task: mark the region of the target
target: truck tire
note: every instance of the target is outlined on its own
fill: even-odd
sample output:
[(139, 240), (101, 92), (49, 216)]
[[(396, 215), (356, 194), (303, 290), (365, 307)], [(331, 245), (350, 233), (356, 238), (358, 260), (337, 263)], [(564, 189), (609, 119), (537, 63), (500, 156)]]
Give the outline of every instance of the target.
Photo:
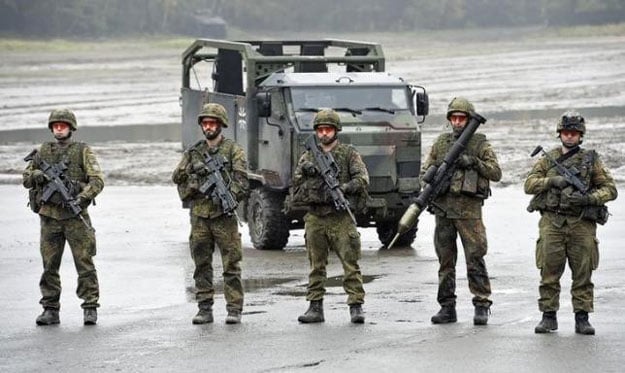
[[(398, 222), (381, 222), (383, 223), (378, 223), (376, 228), (379, 240), (385, 247), (388, 246), (397, 232)], [(414, 241), (416, 237), (417, 225), (399, 237), (395, 244), (394, 243), (393, 248), (406, 247), (410, 246)]]
[(289, 234), (289, 225), (286, 217), (282, 211), (284, 199), (282, 194), (271, 192), (262, 188), (258, 188), (251, 191), (248, 202), (248, 210), (247, 214), (250, 238), (255, 248), (261, 250), (281, 250), (287, 245)]

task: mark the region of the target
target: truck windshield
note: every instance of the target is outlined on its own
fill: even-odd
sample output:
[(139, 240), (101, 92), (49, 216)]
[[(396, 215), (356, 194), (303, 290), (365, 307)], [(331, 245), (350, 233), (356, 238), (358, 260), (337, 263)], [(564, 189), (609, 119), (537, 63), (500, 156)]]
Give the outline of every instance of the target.
[(304, 126), (309, 117), (321, 108), (332, 108), (341, 114), (343, 113), (352, 115), (341, 115), (341, 121), (349, 123), (351, 118), (355, 122), (395, 122), (394, 118), (398, 115), (405, 117), (411, 117), (409, 105), (410, 101), (410, 92), (407, 87), (387, 86), (366, 86), (358, 87), (354, 86), (340, 87), (305, 87), (291, 87), (291, 97), (294, 111)]
[(366, 110), (371, 107), (375, 110), (409, 110), (409, 90), (405, 87), (358, 87), (350, 86), (348, 87), (292, 87), (291, 92), (293, 105), (295, 110), (310, 108), (349, 108), (355, 110)]

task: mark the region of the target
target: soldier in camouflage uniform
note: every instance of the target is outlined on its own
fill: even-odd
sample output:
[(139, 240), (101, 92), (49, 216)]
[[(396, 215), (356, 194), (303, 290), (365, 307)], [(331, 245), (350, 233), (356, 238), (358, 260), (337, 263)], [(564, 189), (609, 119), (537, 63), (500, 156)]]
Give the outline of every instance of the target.
[[(300, 158), (293, 177), (292, 186), (295, 191), (293, 195), (293, 203), (307, 205), (308, 211), (304, 218), (305, 222), (305, 239), (310, 268), (309, 280), (306, 299), (310, 302), (310, 307), (303, 315), (299, 316), (298, 321), (304, 323), (324, 322), (323, 301), (327, 277), (326, 268), (329, 252), (335, 251), (344, 268), (343, 288), (348, 295), (347, 302), (350, 308), (351, 323), (364, 323), (364, 315), (362, 309), (365, 294), (361, 272), (358, 263), (361, 253), (360, 235), (348, 212), (336, 210), (331, 197), (310, 151), (305, 151)], [(318, 111), (314, 119), (314, 130), (322, 151), (331, 153), (339, 169), (337, 178), (341, 189), (348, 200), (355, 201), (365, 196), (369, 180), (367, 169), (360, 155), (352, 146), (340, 143), (336, 135), (341, 129), (340, 119), (337, 113), (329, 109)], [(352, 207), (359, 204), (352, 201)]]
[(581, 334), (594, 335), (595, 331), (588, 320), (588, 313), (593, 311), (593, 284), (591, 280), (592, 271), (597, 268), (599, 256), (596, 234), (596, 223), (605, 223), (607, 219), (607, 209), (603, 204), (617, 198), (617, 192), (613, 178), (595, 151), (581, 148), (582, 139), (586, 129), (584, 118), (578, 112), (568, 111), (561, 116), (556, 129), (562, 145), (547, 152), (551, 158), (573, 172), (578, 179), (587, 187), (587, 192), (583, 194), (571, 185), (567, 179), (559, 173), (554, 164), (548, 157), (543, 157), (536, 163), (525, 181), (524, 188), (526, 193), (535, 195), (530, 203), (529, 211), (540, 211), (539, 236), (536, 247), (536, 263), (541, 275), (538, 304), (543, 318), (535, 328), (535, 333), (547, 333), (558, 328), (556, 313), (559, 308), (560, 278), (564, 271), (567, 259), (572, 273), (571, 293), (573, 309), (575, 313), (575, 332)]
[(204, 162), (206, 153), (213, 158), (219, 158), (226, 164), (222, 176), (234, 198), (239, 201), (246, 197), (250, 186), (247, 177), (247, 160), (243, 149), (230, 139), (225, 138), (222, 133), (222, 128), (228, 127), (228, 117), (225, 108), (220, 104), (210, 103), (204, 105), (198, 117), (198, 123), (201, 127), (205, 137), (185, 151), (182, 159), (174, 171), (172, 176), (184, 205), (190, 208), (191, 231), (190, 236), (190, 251), (195, 264), (194, 278), (199, 311), (192, 321), (194, 325), (213, 322), (212, 306), (214, 301), (214, 295), (212, 259), (216, 244), (219, 248), (223, 265), (224, 291), (227, 313), (226, 324), (240, 324), (244, 296), (241, 275), (242, 244), (236, 215), (224, 214), (220, 203), (199, 191), (200, 185), (206, 181), (207, 169)]
[[(476, 132), (470, 140), (465, 151), (458, 158), (449, 190), (438, 197), (428, 210), (436, 215), (436, 224), (434, 236), (434, 243), (439, 262), (439, 282), (437, 299), (442, 309), (430, 319), (435, 324), (456, 322), (456, 273), (455, 269), (458, 253), (456, 241), (459, 233), (464, 250), (469, 288), (474, 297), (472, 301), (475, 308), (474, 325), (483, 325), (487, 324), (490, 307), (492, 303), (489, 299), (491, 292), (490, 283), (484, 259), (487, 252), (487, 238), (482, 219), (482, 210), (483, 202), (490, 194), (489, 181), (500, 181), (502, 174), (496, 156), (485, 135)], [(441, 134), (435, 142), (423, 167), (421, 175), (432, 165), (440, 165), (448, 151), (467, 125), (470, 113), (474, 112), (474, 106), (465, 98), (457, 97), (450, 102), (446, 115), (454, 131)]]
[[(103, 175), (94, 153), (87, 144), (71, 141), (72, 133), (77, 130), (77, 122), (73, 112), (65, 108), (51, 111), (48, 122), (48, 127), (55, 137), (55, 141), (43, 143), (34, 156), (23, 173), (23, 185), (30, 190), (31, 195), (38, 197), (31, 198), (31, 208), (39, 214), (41, 230), (40, 239), (40, 248), (44, 270), (40, 280), (40, 288), (42, 295), (40, 302), (44, 309), (43, 313), (35, 319), (38, 325), (58, 324), (60, 320), (59, 316), (61, 288), (61, 283), (59, 273), (65, 242), (69, 242), (78, 276), (77, 296), (83, 300), (84, 325), (96, 325), (99, 296), (99, 285), (93, 258), (96, 254), (95, 232), (91, 228), (87, 208), (104, 187)], [(64, 181), (82, 209), (81, 215), (84, 221), (74, 214), (62, 201), (57, 191), (53, 194), (48, 203), (40, 204), (38, 198), (49, 180), (42, 170), (40, 164), (42, 160), (51, 165), (64, 164), (68, 167), (64, 174)]]

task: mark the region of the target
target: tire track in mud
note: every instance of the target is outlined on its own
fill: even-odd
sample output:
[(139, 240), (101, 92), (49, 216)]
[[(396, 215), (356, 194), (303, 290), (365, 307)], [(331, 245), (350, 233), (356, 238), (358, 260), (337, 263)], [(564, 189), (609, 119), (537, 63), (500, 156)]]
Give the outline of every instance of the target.
[[(587, 118), (588, 130), (584, 145), (598, 150), (618, 181), (625, 182), (625, 130), (625, 37), (587, 37), (531, 39), (505, 39), (496, 43), (489, 39), (433, 40), (420, 44), (400, 35), (382, 44), (388, 59), (387, 70), (413, 83), (425, 86), (430, 96), (430, 114), (423, 126), (423, 156), (439, 132), (446, 131), (444, 113), (450, 98), (463, 94), (473, 101), (478, 112), (489, 119), (480, 130), (486, 134), (497, 152), (505, 174), (500, 185), (520, 184), (534, 161), (528, 155), (538, 143), (547, 148), (557, 145), (554, 132), (556, 119), (567, 108), (576, 108)], [(0, 67), (0, 144), (13, 131), (34, 131), (38, 137), (51, 109), (59, 105), (75, 108), (80, 128), (90, 127), (104, 138), (126, 139), (122, 142), (94, 142), (112, 184), (169, 184), (169, 173), (179, 158), (180, 144), (163, 142), (176, 128), (179, 121), (180, 49), (164, 48), (157, 53), (118, 49), (112, 50), (102, 49), (63, 54), (30, 52), (8, 53)], [(15, 182), (23, 169), (22, 157), (33, 145), (24, 143), (0, 145), (0, 182)], [(137, 131), (137, 125), (155, 125), (154, 131)], [(151, 171), (135, 173), (137, 163)], [(136, 163), (126, 162), (129, 156)]]

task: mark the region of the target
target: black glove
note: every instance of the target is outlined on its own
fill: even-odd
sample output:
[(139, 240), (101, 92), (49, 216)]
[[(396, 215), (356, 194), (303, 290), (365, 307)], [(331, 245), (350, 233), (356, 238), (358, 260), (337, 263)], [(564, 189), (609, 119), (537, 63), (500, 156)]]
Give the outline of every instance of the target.
[(577, 192), (572, 193), (569, 198), (569, 202), (571, 205), (580, 206), (596, 205), (597, 203), (596, 198), (589, 194), (585, 195), (581, 194), (579, 191), (575, 191)]
[(342, 184), (340, 186), (341, 191), (346, 194), (354, 194), (358, 192), (358, 189), (355, 183), (349, 182)]
[(318, 170), (317, 169), (313, 163), (309, 161), (304, 161), (301, 166), (302, 174), (305, 176), (311, 177), (316, 175), (318, 174)]
[(562, 189), (566, 188), (569, 184), (569, 183), (564, 176), (557, 175), (559, 176), (553, 176), (548, 179), (548, 182), (549, 186), (554, 187), (561, 189)]
[(91, 200), (82, 195), (78, 195), (76, 199), (76, 203), (83, 209), (85, 209), (91, 204)]
[(41, 185), (47, 183), (49, 179), (48, 178), (42, 170), (37, 169), (32, 172), (31, 176), (31, 180), (32, 180), (34, 184), (38, 184)]
[(188, 182), (187, 187), (190, 192), (199, 192), (199, 189), (200, 185), (198, 180), (197, 177), (192, 177), (188, 179)]
[(466, 169), (468, 169), (474, 166), (477, 162), (477, 157), (464, 154), (458, 158), (456, 162), (459, 168)]

